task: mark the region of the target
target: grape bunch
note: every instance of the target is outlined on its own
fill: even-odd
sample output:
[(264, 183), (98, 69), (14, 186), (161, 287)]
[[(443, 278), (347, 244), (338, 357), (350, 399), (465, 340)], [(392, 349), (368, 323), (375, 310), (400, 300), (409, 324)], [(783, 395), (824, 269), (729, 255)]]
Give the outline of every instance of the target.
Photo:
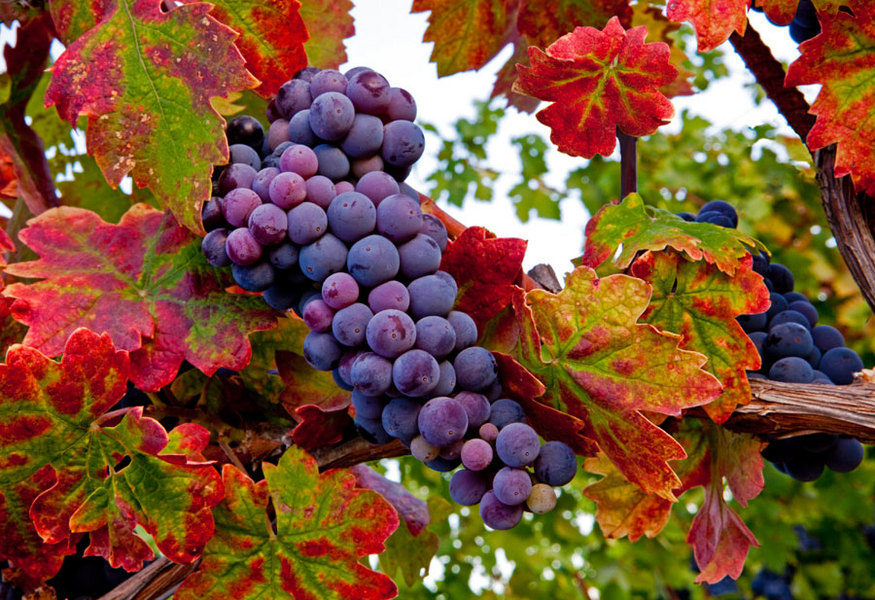
[[(793, 291), (794, 277), (786, 266), (771, 261), (766, 253), (753, 256), (753, 270), (762, 276), (770, 294), (771, 306), (766, 312), (739, 316), (737, 320), (753, 342), (761, 358), (761, 369), (757, 372), (749, 372), (748, 377), (795, 383), (827, 385), (846, 385), (852, 383), (854, 374), (863, 368), (863, 362), (856, 352), (846, 347), (841, 333), (831, 325), (817, 325), (819, 316), (817, 310), (803, 294)], [(813, 481), (823, 473), (825, 466), (836, 472), (847, 472), (856, 468), (863, 459), (863, 447), (859, 441), (849, 437), (819, 433), (772, 441), (763, 453), (779, 470), (800, 481)], [(681, 218), (735, 228), (738, 221), (734, 208), (724, 201), (713, 201), (704, 205), (697, 215), (681, 213)]]

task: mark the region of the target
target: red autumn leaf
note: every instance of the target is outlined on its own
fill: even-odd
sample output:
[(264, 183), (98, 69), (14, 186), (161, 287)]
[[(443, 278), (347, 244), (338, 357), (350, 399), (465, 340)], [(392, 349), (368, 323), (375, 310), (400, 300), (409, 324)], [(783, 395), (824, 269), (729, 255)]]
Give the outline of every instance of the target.
[(531, 44), (525, 36), (518, 35), (513, 42), (513, 53), (508, 61), (497, 72), (490, 98), (494, 98), (503, 94), (507, 99), (508, 106), (513, 106), (523, 112), (530, 113), (534, 112), (540, 102), (537, 98), (517, 93), (512, 89), (517, 78), (517, 64), (528, 65), (528, 58), (527, 49)]
[(688, 262), (677, 253), (659, 253), (647, 252), (632, 265), (631, 274), (651, 284), (654, 293), (644, 317), (645, 321), (663, 330), (680, 334), (682, 338), (681, 348), (698, 352), (708, 357), (707, 370), (718, 378), (723, 386), (723, 394), (703, 408), (716, 423), (723, 423), (729, 418), (737, 406), (747, 404), (750, 399), (750, 389), (746, 372), (760, 368), (760, 358), (755, 346), (735, 319), (738, 315), (765, 312), (770, 305), (769, 294), (761, 276), (752, 271), (752, 260), (750, 256), (742, 260), (738, 270), (731, 276), (704, 262)]
[(526, 248), (526, 241), (515, 238), (496, 238), (494, 234), (481, 227), (471, 227), (464, 230), (460, 236), (448, 245), (442, 259), (441, 268), (451, 274), (457, 282), (459, 289), (456, 308), (469, 314), (478, 325), (478, 331), (482, 331), (483, 326), (510, 303), (513, 292), (513, 284), (518, 281), (522, 273), (522, 263)]
[(292, 438), (295, 444), (305, 449), (310, 450), (339, 443), (343, 438), (344, 432), (352, 426), (353, 422), (348, 413), (346, 405), (338, 407), (326, 408), (317, 405), (307, 404), (297, 408), (293, 415), (299, 422), (292, 432)]
[(59, 38), (65, 45), (69, 45), (99, 23), (113, 8), (113, 0), (94, 0), (88, 3), (75, 0), (52, 0), (48, 4), (47, 8), (52, 18), (55, 30)]
[(430, 60), (437, 65), (438, 76), (442, 77), (463, 71), (479, 69), (495, 56), (507, 42), (506, 36), (513, 32), (516, 0), (414, 0), (411, 13), (432, 11), (427, 20), (429, 24), (424, 37), (424, 42), (435, 42)]
[(585, 249), (581, 261), (583, 265), (596, 268), (613, 256), (613, 266), (621, 270), (627, 268), (639, 252), (647, 250), (657, 251), (669, 248), (682, 252), (693, 261), (703, 260), (714, 264), (723, 272), (733, 275), (752, 249), (766, 249), (763, 244), (751, 237), (736, 230), (702, 223), (686, 222), (670, 212), (645, 205), (639, 194), (631, 194), (618, 204), (607, 204), (587, 222), (585, 233)]
[(848, 3), (855, 15), (839, 12), (834, 15), (820, 13), (821, 34), (800, 45), (801, 56), (788, 67), (785, 85), (823, 84), (810, 112), (818, 116), (806, 140), (811, 151), (836, 143), (835, 175), (839, 177), (850, 174), (857, 190), (875, 197), (875, 154), (871, 151), (875, 143), (875, 122), (871, 117), (875, 103), (875, 90), (869, 83), (875, 75), (875, 67), (870, 59), (875, 49), (875, 16), (868, 2), (858, 0)]
[(674, 81), (679, 71), (669, 63), (670, 48), (662, 42), (645, 44), (646, 29), (642, 26), (626, 30), (614, 16), (602, 30), (589, 27), (578, 27), (549, 46), (546, 53), (535, 47), (529, 47), (529, 57), (532, 67), (518, 66), (519, 77), (514, 87), (516, 91), (554, 103), (537, 114), (538, 120), (551, 128), (551, 139), (561, 152), (591, 159), (595, 154), (610, 155), (614, 149), (617, 128), (632, 136), (649, 135), (673, 115), (672, 103), (657, 89)]
[[(386, 538), (398, 527), (398, 517), (392, 507), (378, 493), (355, 488), (355, 478), (350, 472), (333, 470), (320, 474), (312, 457), (293, 446), (286, 451), (276, 466), (264, 462), (265, 480), (256, 483), (231, 465), (224, 465), (225, 500), (215, 509), (216, 533), (207, 545), (199, 569), (185, 580), (174, 596), (178, 600), (210, 600), (272, 598), (282, 596), (297, 598), (381, 600), (397, 596), (397, 588), (390, 578), (367, 568), (358, 561), (361, 557), (382, 552)], [(276, 526), (271, 523), (270, 514), (276, 514)], [(273, 512), (267, 513), (269, 503), (273, 504)]]
[(746, 27), (747, 19), (746, 15), (750, 0), (713, 0), (705, 3), (698, 0), (669, 0), (666, 7), (666, 16), (675, 22), (689, 21), (695, 29), (698, 43), (698, 51), (705, 52), (712, 50), (728, 39), (733, 31), (743, 36)]
[(246, 66), (252, 74), (260, 80), (261, 84), (256, 90), (261, 96), (268, 97), (274, 95), (282, 84), (292, 77), (295, 72), (307, 65), (307, 57), (304, 50), (304, 43), (310, 37), (301, 14), (301, 3), (297, 0), (211, 0), (213, 7), (209, 14), (241, 34), (235, 43), (246, 60)]
[(344, 40), (351, 37), (355, 34), (354, 22), (350, 12), (353, 7), (351, 0), (307, 0), (301, 8), (300, 12), (310, 36), (304, 46), (309, 64), (321, 68), (336, 68), (347, 61), (347, 57)]
[(533, 46), (545, 47), (571, 31), (576, 27), (583, 26), (598, 28), (604, 27), (612, 17), (617, 17), (623, 25), (628, 25), (632, 17), (632, 9), (627, 0), (523, 0), (517, 18), (517, 29), (521, 35), (526, 36)]
[(757, 0), (757, 6), (761, 7), (769, 20), (776, 25), (783, 26), (789, 25), (795, 14), (800, 0)]
[(161, 0), (138, 0), (132, 3), (114, 2), (99, 23), (69, 45), (55, 63), (51, 82), (46, 93), (46, 106), (56, 105), (62, 118), (75, 126), (80, 114), (89, 116), (86, 143), (109, 183), (115, 187), (129, 173), (139, 187), (148, 187), (163, 204), (172, 210), (182, 224), (194, 232), (203, 231), (200, 221), (201, 205), (211, 196), (210, 166), (226, 162), (229, 156), (223, 120), (211, 105), (210, 98), (252, 87), (257, 82), (243, 67), (244, 60), (234, 44), (237, 34), (207, 14), (212, 6), (206, 3), (184, 4), (164, 13)]
[(528, 306), (519, 296), (513, 301), (521, 331), (519, 361), (546, 386), (545, 402), (585, 422), (584, 434), (598, 444), (625, 477), (646, 491), (674, 501), (672, 490), (681, 483), (666, 461), (685, 457), (682, 448), (673, 438), (646, 418), (641, 411), (677, 416), (686, 408), (706, 404), (720, 393), (719, 381), (700, 368), (706, 359), (700, 354), (679, 349), (679, 336), (664, 333), (637, 321), (649, 305), (651, 288), (641, 280), (623, 275), (613, 275), (599, 280), (591, 269), (581, 267), (567, 277), (565, 288), (558, 295), (539, 290), (527, 293)]
[(660, 41), (666, 43), (670, 48), (670, 61), (678, 70), (679, 75), (675, 80), (659, 88), (660, 92), (670, 98), (683, 95), (690, 95), (694, 93), (693, 83), (689, 80), (694, 77), (695, 73), (683, 65), (688, 62), (689, 58), (676, 37), (681, 25), (667, 19), (660, 8), (644, 3), (638, 3), (633, 8), (632, 25), (647, 27), (648, 36), (652, 37), (653, 41)]
[(13, 316), (30, 327), (23, 342), (50, 356), (60, 355), (71, 332), (82, 326), (109, 333), (117, 347), (131, 352), (131, 379), (140, 388), (151, 392), (171, 383), (184, 359), (209, 375), (222, 366), (238, 370), (247, 364), (252, 351), (246, 334), (275, 325), (275, 317), (258, 296), (225, 293), (230, 281), (228, 274), (207, 264), (200, 250), (200, 239), (176, 224), (174, 218), (141, 203), (129, 209), (118, 225), (108, 224), (88, 210), (70, 207), (55, 208), (29, 221), (27, 226), (18, 237), (40, 256), (39, 260), (10, 265), (6, 271), (16, 276), (44, 279), (32, 284), (15, 283), (5, 288), (4, 295), (17, 299), (12, 308)]

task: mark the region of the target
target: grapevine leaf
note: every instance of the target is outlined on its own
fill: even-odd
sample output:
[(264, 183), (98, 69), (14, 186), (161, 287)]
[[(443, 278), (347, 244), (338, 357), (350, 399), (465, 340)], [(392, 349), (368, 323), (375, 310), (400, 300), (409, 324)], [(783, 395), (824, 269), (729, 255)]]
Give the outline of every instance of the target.
[(728, 419), (737, 406), (747, 404), (750, 399), (750, 388), (745, 371), (760, 369), (760, 358), (755, 346), (735, 319), (738, 315), (765, 312), (770, 304), (769, 293), (760, 276), (752, 271), (752, 260), (750, 256), (743, 259), (734, 275), (730, 276), (703, 262), (688, 262), (677, 253), (659, 253), (647, 252), (632, 265), (632, 274), (651, 284), (654, 292), (644, 320), (663, 330), (678, 333), (682, 336), (681, 348), (702, 353), (708, 357), (707, 369), (718, 378), (723, 386), (723, 394), (703, 408), (716, 423), (723, 423)]
[(301, 12), (301, 3), (295, 0), (212, 0), (213, 7), (210, 13), (217, 19), (241, 34), (235, 43), (246, 60), (246, 66), (262, 84), (255, 90), (265, 97), (272, 96), (297, 71), (307, 65), (307, 57), (303, 47), (309, 36)]
[(758, 0), (757, 5), (761, 7), (769, 20), (776, 25), (783, 26), (789, 25), (795, 14), (800, 0)]
[[(248, 365), (240, 372), (240, 376), (247, 387), (271, 403), (281, 402), (285, 393), (293, 394), (284, 403), (287, 411), (291, 414), (295, 407), (308, 403), (307, 398), (294, 398), (295, 390), (291, 387), (297, 385), (297, 371), (292, 378), (292, 386), (288, 386), (283, 378), (284, 362), (283, 358), (287, 352), (296, 352), (301, 355), (303, 340), (309, 330), (301, 319), (289, 313), (286, 318), (279, 318), (277, 327), (267, 330), (252, 333), (249, 338), (252, 346), (252, 356)], [(315, 376), (318, 372), (308, 367), (310, 373)], [(309, 403), (321, 404), (321, 401), (309, 400)], [(340, 391), (335, 384), (332, 394)]]
[(494, 234), (481, 227), (471, 227), (464, 230), (458, 238), (449, 244), (443, 255), (441, 268), (453, 275), (459, 287), (459, 295), (457, 299), (457, 309), (468, 313), (482, 330), (483, 325), (510, 304), (514, 283), (520, 279), (526, 246), (526, 241), (515, 238), (496, 238)]
[(301, 13), (310, 36), (304, 46), (309, 64), (321, 68), (336, 68), (347, 61), (347, 56), (343, 41), (355, 34), (353, 19), (350, 12), (354, 4), (349, 0), (306, 0), (301, 9)]
[(400, 518), (404, 520), (406, 527), (414, 537), (420, 535), (428, 525), (430, 521), (429, 511), (426, 502), (415, 497), (400, 483), (389, 480), (378, 473), (372, 468), (364, 464), (358, 464), (349, 469), (356, 477), (358, 487), (372, 490), (378, 493), (394, 507)]
[(427, 574), (431, 561), (435, 556), (440, 544), (439, 536), (429, 528), (415, 537), (407, 527), (398, 527), (386, 542), (386, 549), (379, 557), (381, 570), (390, 576), (400, 570), (405, 582), (408, 586), (413, 586)]
[(538, 99), (522, 94), (517, 93), (513, 91), (513, 85), (517, 78), (517, 64), (523, 64), (528, 65), (528, 59), (527, 48), (532, 44), (523, 36), (517, 36), (514, 42), (514, 48), (512, 56), (497, 72), (490, 99), (503, 94), (507, 99), (508, 106), (513, 106), (523, 112), (530, 113), (534, 112), (539, 103)]
[(648, 35), (654, 36), (654, 41), (661, 41), (670, 46), (670, 61), (678, 70), (679, 76), (672, 82), (659, 88), (662, 93), (668, 97), (694, 94), (694, 90), (690, 79), (695, 76), (694, 72), (685, 67), (684, 63), (688, 61), (688, 56), (676, 41), (673, 36), (682, 26), (667, 19), (659, 8), (639, 2), (633, 8), (632, 25), (647, 27)]
[(244, 60), (234, 44), (236, 33), (207, 14), (211, 6), (205, 3), (185, 4), (163, 13), (160, 0), (118, 0), (109, 8), (100, 23), (70, 44), (54, 65), (52, 80), (46, 94), (46, 106), (56, 105), (61, 117), (75, 126), (79, 114), (88, 115), (87, 145), (110, 184), (116, 186), (129, 172), (139, 187), (148, 187), (163, 204), (171, 209), (183, 225), (195, 232), (202, 231), (200, 220), (201, 205), (211, 196), (210, 166), (228, 161), (228, 149), (221, 118), (210, 105), (210, 98), (253, 86), (257, 82), (243, 67)]
[(750, 0), (714, 0), (707, 2), (702, 2), (698, 0), (670, 0), (666, 7), (666, 17), (677, 22), (688, 21), (695, 27), (699, 52), (706, 52), (712, 50), (728, 39), (733, 31), (743, 36), (746, 27), (747, 19), (746, 15)]
[(55, 30), (59, 38), (65, 45), (69, 45), (96, 25), (111, 11), (113, 3), (111, 0), (100, 0), (88, 2), (81, 2), (77, 0), (49, 0), (48, 9), (53, 21)]
[(578, 27), (549, 46), (546, 53), (535, 47), (528, 50), (531, 67), (517, 65), (519, 75), (514, 90), (554, 103), (537, 113), (538, 120), (551, 128), (551, 139), (561, 152), (592, 159), (595, 154), (610, 155), (614, 149), (617, 128), (632, 136), (652, 134), (673, 115), (672, 103), (657, 89), (674, 81), (679, 71), (669, 62), (670, 48), (663, 42), (645, 44), (646, 28), (640, 27), (625, 30), (617, 17), (612, 17), (603, 30), (587, 27)]
[(492, 59), (506, 43), (506, 37), (514, 26), (514, 0), (414, 0), (411, 13), (430, 11), (424, 42), (435, 42), (430, 60), (437, 65), (438, 76), (442, 77), (467, 70), (479, 69)]
[(614, 255), (613, 265), (620, 269), (625, 269), (630, 265), (638, 252), (645, 250), (662, 250), (669, 247), (683, 253), (693, 261), (704, 260), (715, 265), (722, 271), (731, 275), (740, 267), (742, 259), (750, 253), (750, 249), (766, 249), (763, 245), (753, 238), (736, 230), (703, 223), (687, 222), (667, 211), (645, 205), (639, 194), (630, 194), (620, 204), (607, 204), (587, 222), (585, 248), (581, 261), (583, 265), (596, 268)]
[(238, 370), (247, 364), (252, 351), (246, 335), (251, 331), (271, 328), (276, 318), (258, 296), (225, 293), (230, 281), (228, 274), (208, 265), (200, 252), (200, 239), (176, 224), (174, 218), (144, 204), (134, 205), (117, 225), (108, 224), (88, 210), (61, 206), (32, 219), (18, 237), (42, 258), (38, 260), (10, 265), (6, 271), (20, 277), (44, 279), (32, 284), (14, 283), (2, 293), (17, 299), (12, 308), (13, 316), (30, 327), (23, 343), (53, 357), (60, 354), (72, 330), (84, 326), (109, 333), (117, 347), (131, 352), (131, 379), (140, 388), (151, 392), (171, 382), (184, 359), (209, 375), (222, 366)]
[(666, 461), (684, 457), (683, 450), (673, 438), (646, 418), (641, 410), (679, 417), (682, 409), (705, 404), (720, 394), (719, 382), (701, 368), (706, 359), (700, 354), (678, 349), (679, 337), (658, 331), (649, 325), (636, 323), (650, 302), (650, 287), (641, 280), (623, 275), (613, 275), (599, 280), (591, 269), (582, 266), (567, 276), (565, 289), (554, 295), (539, 289), (528, 293), (528, 306), (515, 301), (515, 308), (521, 323), (520, 362), (547, 386), (545, 398), (549, 404), (584, 421), (586, 437), (594, 440), (628, 479), (646, 491), (674, 501), (673, 490), (680, 482)]
[[(226, 498), (215, 510), (216, 534), (207, 544), (199, 570), (187, 578), (174, 596), (178, 600), (193, 600), (275, 598), (284, 595), (299, 599), (319, 598), (326, 600), (348, 598), (375, 600), (395, 597), (396, 585), (386, 576), (366, 568), (358, 561), (360, 557), (384, 551), (384, 541), (398, 527), (398, 518), (392, 507), (375, 492), (355, 488), (355, 478), (350, 472), (333, 470), (319, 475), (315, 460), (294, 446), (284, 453), (276, 467), (264, 462), (265, 480), (256, 483), (231, 465), (223, 466)], [(267, 511), (269, 502), (273, 504), (276, 520), (275, 530)]]
[(813, 151), (837, 142), (835, 175), (839, 177), (850, 174), (857, 189), (875, 197), (875, 154), (871, 151), (875, 141), (875, 119), (873, 113), (875, 94), (871, 81), (875, 76), (875, 67), (870, 59), (875, 49), (875, 14), (868, 3), (859, 0), (848, 3), (855, 15), (839, 12), (835, 15), (819, 14), (822, 33), (801, 45), (801, 56), (789, 66), (784, 85), (823, 84), (810, 112), (818, 116), (806, 140), (809, 148)]
[(352, 426), (353, 422), (348, 413), (347, 406), (325, 408), (321, 406), (309, 404), (298, 407), (293, 414), (299, 422), (292, 432), (292, 438), (296, 445), (308, 450), (336, 444), (342, 441), (344, 432)]
[[(298, 408), (305, 405), (316, 405), (327, 410), (347, 407), (351, 400), (350, 392), (341, 389), (334, 381), (330, 372), (317, 371), (310, 366), (301, 355), (291, 351), (277, 351), (276, 356), (277, 367), (280, 375), (286, 387), (281, 396), (281, 400), (288, 413), (294, 415)], [(301, 350), (299, 345), (296, 349)]]
[(616, 16), (624, 25), (628, 25), (632, 16), (632, 9), (629, 5), (629, 0), (549, 0), (545, 1), (525, 0), (521, 5), (517, 19), (517, 28), (520, 34), (527, 37), (532, 46), (546, 47), (578, 26), (604, 27), (612, 17)]

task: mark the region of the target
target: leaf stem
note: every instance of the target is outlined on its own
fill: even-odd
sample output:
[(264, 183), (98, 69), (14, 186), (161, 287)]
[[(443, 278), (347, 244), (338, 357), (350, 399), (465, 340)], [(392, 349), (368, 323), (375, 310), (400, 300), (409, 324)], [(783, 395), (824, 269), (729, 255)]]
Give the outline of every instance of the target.
[(617, 128), (617, 137), (619, 142), (621, 158), (621, 189), (620, 198), (624, 198), (631, 193), (635, 193), (638, 189), (637, 174), (637, 137), (626, 134)]

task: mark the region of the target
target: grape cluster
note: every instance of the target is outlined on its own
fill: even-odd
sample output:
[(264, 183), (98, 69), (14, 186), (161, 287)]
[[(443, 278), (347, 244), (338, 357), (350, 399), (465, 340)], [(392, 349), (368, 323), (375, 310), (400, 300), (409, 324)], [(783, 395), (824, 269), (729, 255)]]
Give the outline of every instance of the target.
[[(814, 37), (820, 33), (821, 29), (817, 16), (817, 12), (812, 0), (799, 0), (796, 11), (792, 20), (789, 25), (789, 30), (790, 36), (796, 43), (800, 44)], [(763, 12), (762, 7), (755, 4), (751, 8), (759, 12)], [(761, 4), (761, 0), (757, 0), (757, 4)]]
[[(308, 67), (283, 85), (268, 106), (269, 129), (266, 133), (257, 119), (244, 115), (231, 120), (226, 131), (230, 147), (230, 163), (214, 172), (214, 196), (203, 206), (202, 219), (207, 232), (201, 248), (209, 263), (218, 267), (231, 267), (235, 282), (246, 291), (263, 292), (266, 303), (279, 310), (295, 308), (314, 282), (320, 284), (327, 276), (346, 268), (348, 252), (386, 269), (379, 252), (385, 251), (384, 244), (365, 249), (349, 247), (367, 234), (376, 233), (390, 240), (405, 242), (402, 254), (407, 276), (414, 280), (426, 261), (434, 259), (436, 247), (426, 239), (433, 230), (439, 236), (442, 225), (418, 210), (419, 195), (403, 182), (424, 149), (423, 131), (414, 123), (416, 104), (409, 92), (391, 87), (383, 76), (371, 69), (357, 68), (345, 73)], [(377, 205), (392, 195), (381, 213), (377, 226)], [(381, 277), (375, 271), (370, 280)]]
[[(863, 369), (863, 362), (854, 350), (845, 347), (843, 335), (831, 325), (817, 325), (818, 311), (803, 294), (793, 291), (794, 278), (788, 267), (771, 261), (766, 253), (753, 256), (753, 270), (761, 275), (770, 293), (771, 306), (766, 312), (739, 316), (737, 320), (758, 349), (762, 366), (758, 372), (748, 372), (749, 378), (765, 378), (784, 382), (829, 385), (845, 385), (852, 383), (854, 373)], [(813, 434), (773, 441), (762, 454), (781, 471), (800, 481), (813, 481), (823, 473), (825, 466), (836, 472), (847, 472), (856, 468), (863, 459), (863, 448), (859, 441), (850, 437), (824, 434)], [(705, 204), (698, 214), (680, 213), (681, 218), (728, 227), (737, 227), (737, 213), (731, 205), (721, 200)]]

